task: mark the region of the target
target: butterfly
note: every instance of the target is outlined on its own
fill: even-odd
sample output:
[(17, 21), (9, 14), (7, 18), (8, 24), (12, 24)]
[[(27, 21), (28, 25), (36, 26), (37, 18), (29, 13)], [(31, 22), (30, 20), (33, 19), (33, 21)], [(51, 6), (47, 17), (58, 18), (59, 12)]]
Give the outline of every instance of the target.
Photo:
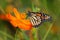
[(28, 12), (28, 15), (33, 26), (33, 27), (37, 27), (44, 22), (47, 21), (51, 20), (51, 16), (50, 16), (47, 14), (40, 12)]

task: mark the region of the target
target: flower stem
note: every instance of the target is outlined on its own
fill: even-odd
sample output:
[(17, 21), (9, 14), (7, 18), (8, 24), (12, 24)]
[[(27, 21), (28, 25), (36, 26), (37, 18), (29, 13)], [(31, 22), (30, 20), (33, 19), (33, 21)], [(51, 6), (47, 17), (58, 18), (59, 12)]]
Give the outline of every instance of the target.
[(52, 23), (44, 36), (42, 40), (46, 40), (47, 37), (51, 29), (53, 24)]

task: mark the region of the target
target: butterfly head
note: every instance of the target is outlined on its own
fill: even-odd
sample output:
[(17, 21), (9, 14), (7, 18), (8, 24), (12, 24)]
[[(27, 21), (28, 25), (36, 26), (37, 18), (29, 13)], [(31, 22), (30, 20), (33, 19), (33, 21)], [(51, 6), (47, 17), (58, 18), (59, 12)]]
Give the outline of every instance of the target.
[(52, 17), (50, 15), (46, 14), (42, 14), (43, 16), (42, 17), (44, 18), (41, 18), (47, 21), (51, 21), (52, 19)]

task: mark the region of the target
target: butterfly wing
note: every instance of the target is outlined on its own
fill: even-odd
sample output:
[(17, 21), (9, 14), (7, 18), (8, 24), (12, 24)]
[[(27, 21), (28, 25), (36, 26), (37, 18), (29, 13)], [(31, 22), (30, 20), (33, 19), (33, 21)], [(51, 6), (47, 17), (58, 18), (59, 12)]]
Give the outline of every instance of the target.
[(38, 27), (41, 23), (42, 22), (41, 17), (37, 15), (37, 13), (32, 12), (30, 16), (30, 20), (33, 26), (34, 27)]

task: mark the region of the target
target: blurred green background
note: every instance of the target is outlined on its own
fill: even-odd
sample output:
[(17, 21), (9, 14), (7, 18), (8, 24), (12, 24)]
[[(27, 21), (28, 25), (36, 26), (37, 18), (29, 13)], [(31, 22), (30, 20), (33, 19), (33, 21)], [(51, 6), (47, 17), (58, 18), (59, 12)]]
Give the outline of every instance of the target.
[[(52, 21), (50, 22), (45, 22), (37, 28), (32, 28), (32, 30), (28, 31), (21, 30), (17, 28), (16, 29), (12, 28), (11, 29), (12, 25), (6, 21), (0, 19), (0, 40), (60, 40), (60, 0), (0, 0), (0, 14), (4, 14), (5, 12), (5, 14), (12, 11), (10, 10), (14, 7), (18, 9), (18, 11), (23, 12), (25, 11), (26, 13), (29, 9), (29, 11), (39, 12), (39, 11), (50, 15), (52, 17)], [(16, 33), (15, 34), (15, 32), (16, 32)]]

